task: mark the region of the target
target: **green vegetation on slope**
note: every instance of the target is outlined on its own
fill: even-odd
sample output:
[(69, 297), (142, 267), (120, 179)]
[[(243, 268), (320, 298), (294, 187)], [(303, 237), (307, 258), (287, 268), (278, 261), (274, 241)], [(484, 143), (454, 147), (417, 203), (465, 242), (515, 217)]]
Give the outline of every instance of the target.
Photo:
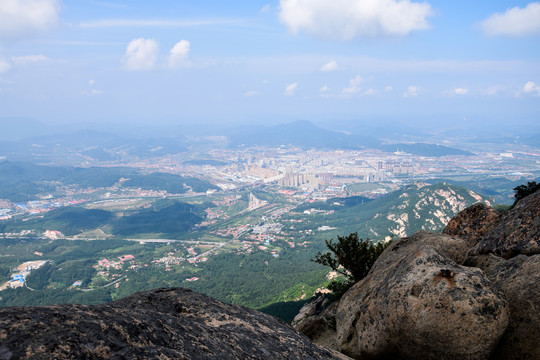
[(132, 178), (125, 182), (123, 186), (129, 186), (152, 190), (163, 190), (173, 193), (184, 193), (190, 188), (195, 192), (205, 192), (210, 189), (218, 189), (208, 182), (197, 178), (185, 177), (173, 174), (157, 173), (142, 175), (132, 168), (122, 167), (98, 167), (82, 168), (65, 166), (61, 167), (37, 165), (29, 163), (15, 163), (3, 160), (0, 164), (0, 198), (8, 199), (12, 201), (25, 201), (34, 199), (38, 193), (53, 192), (58, 184), (75, 185), (84, 188), (89, 188), (109, 187), (114, 185), (122, 178)]

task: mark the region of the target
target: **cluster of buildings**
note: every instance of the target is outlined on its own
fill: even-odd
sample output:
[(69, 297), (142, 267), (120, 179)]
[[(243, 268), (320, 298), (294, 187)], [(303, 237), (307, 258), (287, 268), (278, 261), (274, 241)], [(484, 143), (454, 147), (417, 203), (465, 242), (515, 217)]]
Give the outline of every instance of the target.
[(4, 199), (0, 199), (0, 220), (6, 220), (11, 218), (14, 216), (24, 214), (38, 214), (47, 212), (61, 207), (73, 205), (80, 203), (79, 201), (71, 199), (63, 199), (55, 199), (54, 201), (46, 200), (35, 200), (26, 202), (12, 203), (8, 200)]
[(22, 287), (26, 285), (26, 279), (30, 274), (34, 270), (38, 269), (50, 261), (48, 260), (39, 260), (35, 261), (29, 261), (24, 263), (20, 265), (15, 269), (13, 274), (11, 275), (11, 279), (0, 286), (0, 291), (10, 288), (15, 288)]
[(133, 261), (135, 258), (133, 255), (129, 254), (127, 255), (123, 255), (119, 257), (118, 256), (118, 261), (111, 261), (105, 258), (101, 260), (98, 261), (98, 265), (94, 265), (94, 268), (101, 270), (104, 269), (114, 269), (118, 270), (121, 269), (124, 263), (127, 262), (133, 263)]

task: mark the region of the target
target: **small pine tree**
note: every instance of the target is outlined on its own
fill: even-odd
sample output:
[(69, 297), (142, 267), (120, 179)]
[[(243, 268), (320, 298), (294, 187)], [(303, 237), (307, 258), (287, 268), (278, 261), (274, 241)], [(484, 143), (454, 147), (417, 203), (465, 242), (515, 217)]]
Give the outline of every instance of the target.
[(532, 181), (527, 183), (527, 185), (521, 185), (514, 188), (512, 189), (516, 192), (514, 196), (515, 200), (514, 205), (520, 200), (531, 194), (535, 193), (536, 191), (540, 190), (540, 183), (536, 183), (536, 181)]
[(324, 241), (331, 252), (322, 253), (318, 253), (313, 261), (323, 265), (328, 266), (335, 271), (345, 276), (351, 284), (358, 282), (367, 275), (375, 261), (388, 245), (380, 243), (374, 245), (369, 239), (363, 240), (358, 238), (358, 233), (353, 233), (347, 236), (338, 236), (336, 244), (333, 239)]

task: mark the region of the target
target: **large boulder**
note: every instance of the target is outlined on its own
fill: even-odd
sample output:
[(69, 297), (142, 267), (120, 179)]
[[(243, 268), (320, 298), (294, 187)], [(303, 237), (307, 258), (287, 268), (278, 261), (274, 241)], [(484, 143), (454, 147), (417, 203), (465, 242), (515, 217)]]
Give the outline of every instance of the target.
[(509, 211), (500, 212), (481, 205), (475, 205), (460, 212), (451, 220), (442, 233), (463, 238), (472, 246), (471, 254), (483, 254), (492, 253), (505, 258), (509, 258), (521, 254), (529, 255), (540, 254), (540, 190), (518, 201)]
[(493, 253), (509, 258), (519, 254), (531, 255), (536, 254), (540, 254), (540, 190), (521, 200), (510, 210), (505, 214), (497, 224), (487, 233), (481, 239), (475, 249), (475, 253)]
[(348, 357), (313, 344), (307, 337), (298, 333), (290, 326), (277, 318), (249, 309), (224, 303), (186, 289), (159, 289), (136, 294), (112, 303), (92, 306), (76, 305), (62, 305), (43, 307), (9, 307), (0, 309), (0, 359), (163, 359), (344, 359)]
[(510, 323), (495, 352), (494, 360), (540, 359), (540, 348), (539, 344), (540, 334), (540, 255), (529, 256), (520, 255), (509, 260), (503, 260), (496, 262), (490, 262), (490, 266), (483, 268), (489, 279), (505, 293), (510, 309)]
[(494, 209), (482, 203), (478, 203), (461, 211), (453, 218), (452, 218), (443, 231), (443, 234), (460, 237), (466, 241), (469, 246), (474, 245), (488, 232), (497, 224), (501, 216), (501, 212)]
[(412, 359), (487, 359), (495, 348), (508, 323), (508, 308), (503, 294), (488, 280), (480, 269), (462, 266), (467, 254), (467, 247), (464, 240), (443, 235), (420, 232), (410, 237), (397, 240), (379, 257), (368, 276), (351, 288), (342, 298), (336, 312), (336, 342), (338, 350), (357, 359), (382, 359), (389, 358)]

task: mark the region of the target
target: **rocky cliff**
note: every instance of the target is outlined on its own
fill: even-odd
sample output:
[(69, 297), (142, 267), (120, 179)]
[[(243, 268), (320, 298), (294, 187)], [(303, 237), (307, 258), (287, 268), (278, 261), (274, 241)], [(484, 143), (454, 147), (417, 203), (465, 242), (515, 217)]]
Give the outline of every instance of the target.
[(206, 359), (347, 359), (346, 356), (314, 344), (287, 324), (271, 316), (238, 306), (230, 305), (186, 289), (160, 289), (134, 294), (121, 300), (106, 304), (92, 306), (76, 305), (63, 305), (43, 307), (13, 307), (0, 309), (0, 359)]
[(379, 257), (367, 277), (353, 286), (340, 301), (320, 311), (321, 306), (308, 305), (295, 320), (295, 327), (309, 336), (316, 342), (340, 351), (356, 359), (540, 359), (540, 311), (540, 257), (538, 249), (540, 217), (540, 191), (522, 200), (508, 212), (499, 212), (482, 205), (477, 205), (462, 211), (452, 220), (442, 234), (420, 232), (410, 237), (397, 240)]

